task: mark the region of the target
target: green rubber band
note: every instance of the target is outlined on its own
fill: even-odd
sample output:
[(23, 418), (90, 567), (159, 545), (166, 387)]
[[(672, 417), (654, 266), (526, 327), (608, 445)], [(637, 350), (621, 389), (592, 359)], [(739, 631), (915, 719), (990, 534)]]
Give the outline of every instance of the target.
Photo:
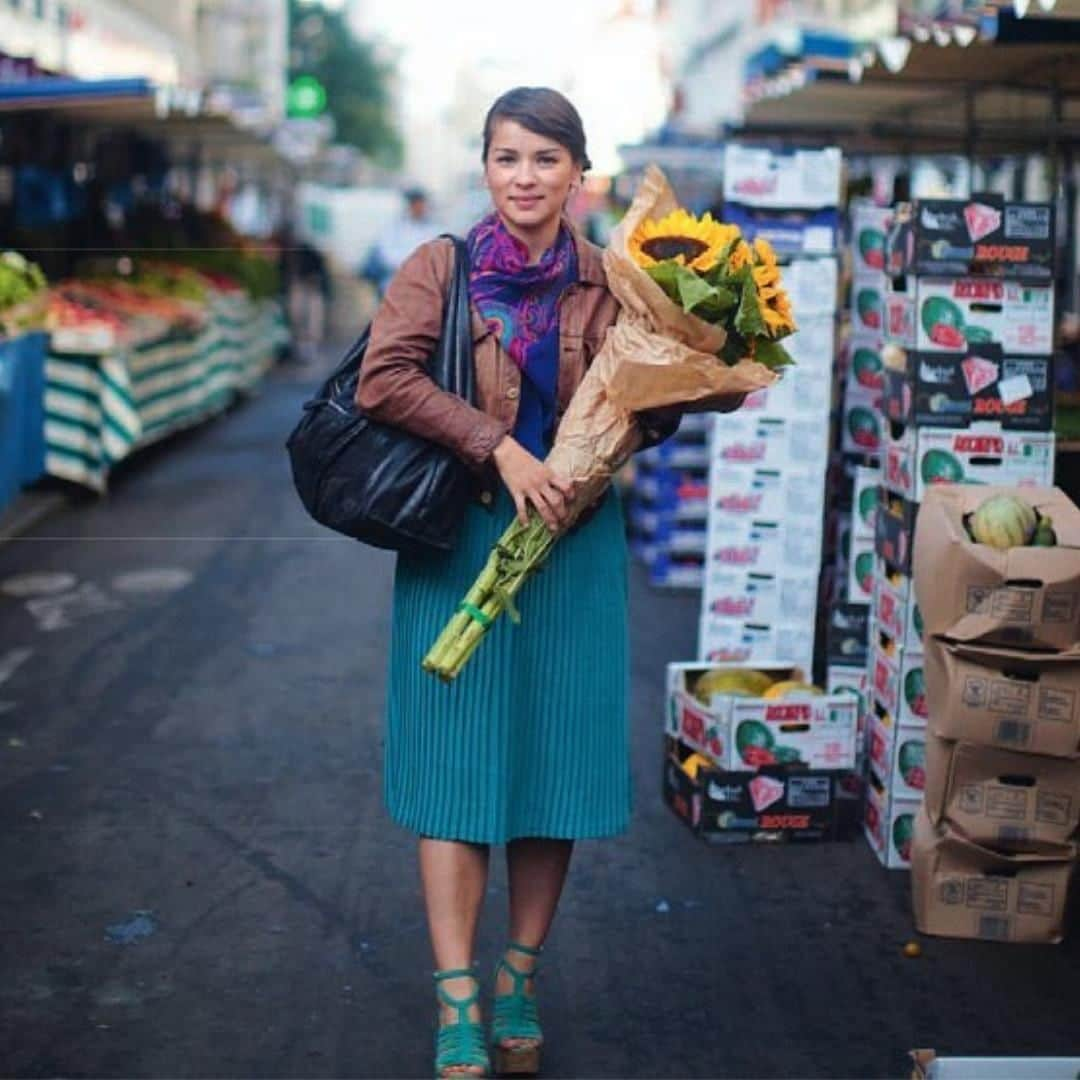
[(486, 629), (492, 625), (493, 619), (476, 606), (470, 603), (462, 602), (459, 606), (459, 610), (462, 611)]

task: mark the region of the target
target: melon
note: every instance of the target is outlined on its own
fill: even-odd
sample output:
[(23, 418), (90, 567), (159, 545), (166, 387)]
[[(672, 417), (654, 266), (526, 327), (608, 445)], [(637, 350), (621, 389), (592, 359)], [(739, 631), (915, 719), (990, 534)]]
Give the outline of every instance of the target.
[(1012, 495), (998, 494), (985, 499), (968, 518), (969, 533), (975, 542), (1003, 550), (1032, 543), (1039, 523), (1036, 511), (1024, 500)]
[(909, 740), (902, 743), (899, 750), (898, 761), (901, 774), (906, 782), (910, 787), (922, 789), (925, 783), (925, 743), (921, 740)]
[(1052, 527), (1052, 522), (1050, 516), (1040, 516), (1038, 524), (1031, 542), (1031, 546), (1050, 547), (1056, 546), (1057, 542), (1056, 534)]
[(761, 672), (749, 669), (716, 669), (705, 672), (696, 680), (693, 692), (695, 697), (704, 705), (709, 705), (713, 695), (722, 694), (738, 696), (760, 697), (773, 683), (773, 679)]
[(787, 680), (773, 684), (762, 696), (771, 700), (793, 696), (821, 695), (823, 691), (819, 688), (811, 684), (795, 680)]
[(865, 263), (870, 267), (876, 270), (884, 270), (885, 264), (885, 237), (881, 231), (871, 228), (866, 228), (860, 231), (858, 238), (858, 245), (860, 253)]

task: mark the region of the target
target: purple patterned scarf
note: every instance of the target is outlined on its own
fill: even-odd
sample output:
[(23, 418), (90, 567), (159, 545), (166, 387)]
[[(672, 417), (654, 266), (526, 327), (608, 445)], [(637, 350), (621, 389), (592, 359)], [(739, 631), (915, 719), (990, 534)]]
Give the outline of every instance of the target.
[(467, 238), (470, 256), (470, 297), (487, 324), (498, 337), (503, 347), (522, 371), (528, 370), (532, 351), (542, 346), (558, 322), (558, 301), (566, 286), (577, 279), (576, 249), (569, 229), (562, 223), (554, 245), (546, 251), (536, 265), (528, 266), (528, 248), (509, 232), (495, 212), (474, 225)]

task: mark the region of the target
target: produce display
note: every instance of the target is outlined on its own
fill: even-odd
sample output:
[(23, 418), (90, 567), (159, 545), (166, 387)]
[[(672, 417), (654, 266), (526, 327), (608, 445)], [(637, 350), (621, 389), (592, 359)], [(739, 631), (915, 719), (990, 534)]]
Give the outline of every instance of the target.
[(0, 333), (10, 337), (41, 327), (43, 320), (45, 295), (48, 286), (46, 278), (40, 267), (16, 251), (5, 251), (0, 256)]

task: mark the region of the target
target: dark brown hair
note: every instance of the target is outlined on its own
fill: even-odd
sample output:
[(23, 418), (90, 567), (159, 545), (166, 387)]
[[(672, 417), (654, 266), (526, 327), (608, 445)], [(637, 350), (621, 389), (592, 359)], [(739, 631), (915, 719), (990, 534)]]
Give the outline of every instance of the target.
[(482, 161), (486, 162), (496, 123), (504, 120), (513, 121), (535, 134), (550, 138), (568, 150), (575, 163), (587, 170), (592, 167), (586, 151), (586, 138), (580, 115), (574, 106), (564, 95), (553, 89), (540, 87), (517, 87), (500, 96), (488, 111), (484, 126)]

